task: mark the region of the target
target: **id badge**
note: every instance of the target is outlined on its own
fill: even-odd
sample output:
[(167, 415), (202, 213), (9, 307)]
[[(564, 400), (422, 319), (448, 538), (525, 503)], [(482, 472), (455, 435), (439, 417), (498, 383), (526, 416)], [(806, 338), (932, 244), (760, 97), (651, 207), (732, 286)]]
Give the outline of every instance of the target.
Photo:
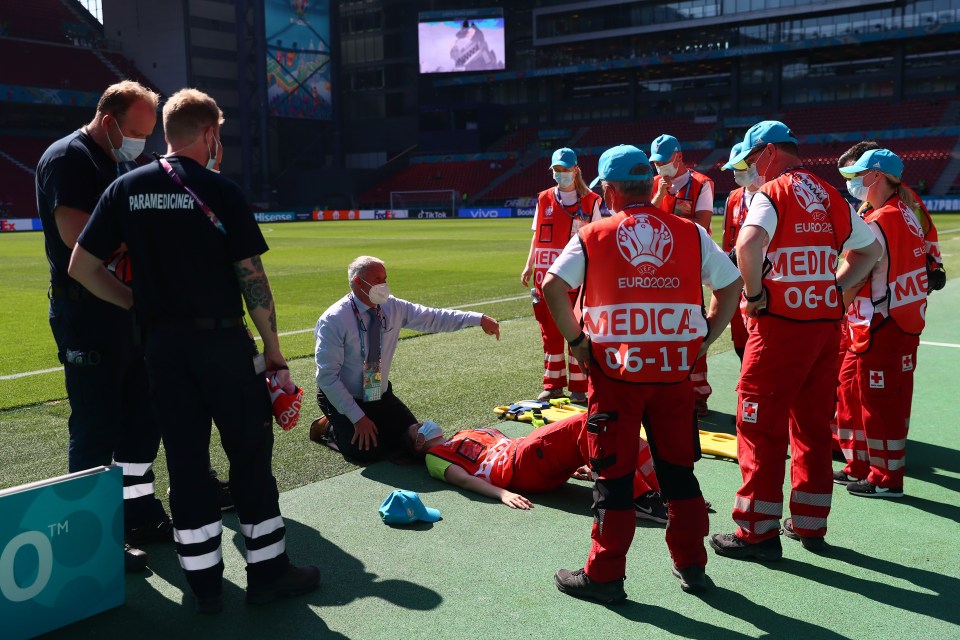
[(675, 203), (674, 214), (680, 217), (689, 218), (693, 216), (693, 202), (690, 200), (682, 199), (678, 198)]
[(255, 369), (255, 373), (260, 374), (264, 373), (266, 369), (265, 360), (265, 356), (261, 353), (257, 353), (253, 358), (253, 364)]
[(381, 399), (382, 392), (381, 385), (381, 374), (378, 368), (368, 368), (365, 365), (363, 373), (363, 401), (368, 402), (377, 401)]

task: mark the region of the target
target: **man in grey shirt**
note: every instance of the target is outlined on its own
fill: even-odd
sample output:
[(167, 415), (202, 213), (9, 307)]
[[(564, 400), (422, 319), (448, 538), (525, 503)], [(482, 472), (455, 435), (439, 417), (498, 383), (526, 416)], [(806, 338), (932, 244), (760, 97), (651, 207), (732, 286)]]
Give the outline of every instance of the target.
[(330, 423), (329, 435), (344, 456), (356, 462), (368, 463), (401, 449), (406, 428), (418, 421), (402, 401), (393, 394), (389, 376), (401, 329), (405, 327), (422, 332), (452, 332), (467, 326), (480, 326), (486, 334), (499, 337), (499, 323), (491, 317), (479, 313), (429, 308), (390, 296), (386, 269), (381, 259), (361, 255), (348, 266), (348, 279), (351, 292), (330, 306), (319, 318), (315, 331), (316, 342), (315, 355), (318, 405)]

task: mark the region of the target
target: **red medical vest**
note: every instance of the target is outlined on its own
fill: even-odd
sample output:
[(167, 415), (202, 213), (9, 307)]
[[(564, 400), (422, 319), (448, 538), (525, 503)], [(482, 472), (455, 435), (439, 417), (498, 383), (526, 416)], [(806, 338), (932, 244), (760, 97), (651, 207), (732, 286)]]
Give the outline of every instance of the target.
[(468, 474), (485, 479), (495, 486), (503, 488), (508, 486), (513, 474), (513, 461), (517, 444), (501, 432), (492, 428), (474, 430), (466, 430), (458, 432), (449, 440), (428, 450), (428, 454), (439, 457), (465, 469)]
[(722, 244), (722, 249), (728, 253), (735, 247), (737, 238), (748, 208), (744, 199), (745, 190), (742, 186), (729, 193), (725, 206), (725, 211)]
[[(705, 184), (714, 184), (711, 178), (691, 169), (689, 179), (686, 186), (673, 195), (666, 193), (658, 208), (667, 213), (672, 213), (683, 218), (693, 220), (695, 216), (697, 202)], [(663, 178), (654, 175), (653, 193), (656, 193)]]
[(557, 196), (557, 188), (551, 188), (538, 193), (537, 222), (534, 241), (534, 284), (539, 290), (547, 272), (575, 232), (574, 224), (577, 219), (581, 225), (589, 224), (600, 197), (592, 192), (581, 197), (578, 204), (571, 207), (563, 207)]
[(871, 284), (873, 273), (847, 310), (847, 320), (851, 341), (850, 350), (856, 353), (863, 353), (869, 348), (873, 329), (878, 326), (874, 319), (877, 314), (875, 305), (886, 299), (889, 315), (903, 332), (913, 335), (920, 335), (925, 325), (925, 313), (927, 301), (927, 283), (926, 256), (923, 231), (913, 211), (897, 197), (893, 196), (881, 208), (870, 211), (863, 220), (868, 223), (874, 222), (880, 227), (886, 243), (887, 271), (883, 276), (886, 287), (884, 298), (873, 300)]
[(836, 282), (836, 271), (839, 252), (851, 233), (850, 206), (836, 189), (804, 168), (789, 171), (764, 185), (755, 197), (768, 197), (774, 205), (778, 218), (776, 230), (767, 250), (767, 260), (772, 267), (762, 280), (767, 293), (767, 313), (798, 321), (819, 321), (838, 320), (843, 317), (843, 309)]
[(642, 205), (581, 229), (580, 236), (586, 259), (582, 309), (584, 331), (591, 337), (592, 355), (596, 365), (609, 377), (632, 383), (676, 383), (688, 377), (708, 328), (704, 311), (701, 278), (702, 259), (699, 228), (691, 221), (665, 214), (651, 205)]

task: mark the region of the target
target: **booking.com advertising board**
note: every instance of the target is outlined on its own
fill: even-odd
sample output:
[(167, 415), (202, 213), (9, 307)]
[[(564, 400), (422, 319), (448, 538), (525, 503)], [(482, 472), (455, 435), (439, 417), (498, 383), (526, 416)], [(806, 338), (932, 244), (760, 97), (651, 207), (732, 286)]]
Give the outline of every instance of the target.
[(123, 604), (125, 597), (123, 542), (122, 473), (119, 467), (101, 467), (0, 491), (0, 637), (13, 640), (30, 638)]

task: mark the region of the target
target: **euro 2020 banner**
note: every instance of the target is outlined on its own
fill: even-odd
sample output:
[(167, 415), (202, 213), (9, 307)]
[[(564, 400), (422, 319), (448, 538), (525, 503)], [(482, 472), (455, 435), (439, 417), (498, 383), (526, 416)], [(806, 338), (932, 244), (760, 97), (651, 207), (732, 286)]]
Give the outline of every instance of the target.
[(267, 90), (270, 114), (275, 116), (311, 119), (330, 119), (332, 114), (330, 30), (329, 0), (264, 0), (266, 47)]
[(102, 467), (0, 492), (0, 637), (11, 640), (33, 637), (123, 604), (125, 596), (123, 544), (122, 471), (117, 467)]

